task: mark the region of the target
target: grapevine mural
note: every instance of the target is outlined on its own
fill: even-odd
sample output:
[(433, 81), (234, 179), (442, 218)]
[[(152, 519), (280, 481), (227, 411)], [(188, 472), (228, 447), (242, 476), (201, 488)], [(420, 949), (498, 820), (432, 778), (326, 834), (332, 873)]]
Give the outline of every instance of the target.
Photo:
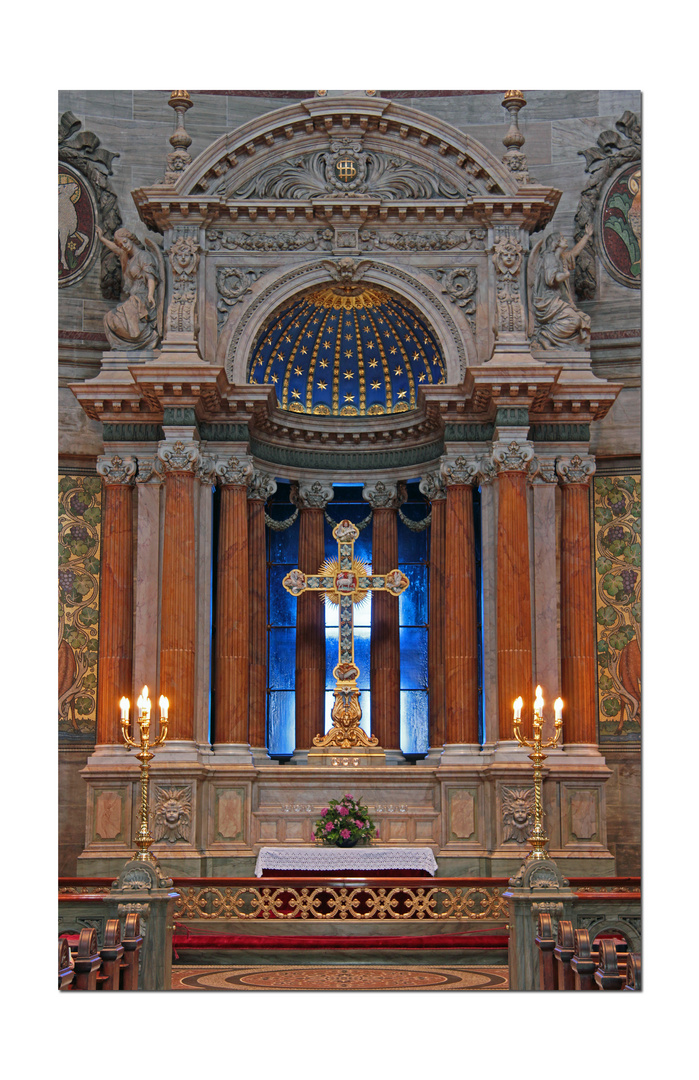
[(597, 644), (599, 700), (599, 735), (601, 744), (622, 745), (640, 743), (641, 719), (641, 624), (640, 475), (595, 477), (594, 493)]
[(58, 654), (59, 697), (58, 706), (59, 732), (62, 739), (81, 738), (96, 732), (96, 709), (99, 597), (101, 500), (101, 482), (98, 477), (61, 475), (59, 479), (59, 567), (58, 571), (59, 613)]

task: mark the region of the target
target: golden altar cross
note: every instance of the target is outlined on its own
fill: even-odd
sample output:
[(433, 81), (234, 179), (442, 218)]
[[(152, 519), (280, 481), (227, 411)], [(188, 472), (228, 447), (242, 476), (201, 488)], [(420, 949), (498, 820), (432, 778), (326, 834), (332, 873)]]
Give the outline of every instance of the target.
[(354, 555), (354, 544), (359, 535), (357, 527), (346, 518), (334, 527), (333, 535), (339, 546), (337, 559), (326, 560), (317, 573), (308, 575), (297, 569), (291, 570), (281, 582), (287, 591), (297, 597), (307, 591), (323, 591), (326, 601), (339, 608), (339, 629), (338, 662), (333, 671), (336, 682), (332, 712), (333, 726), (326, 735), (316, 735), (313, 740), (314, 746), (351, 750), (358, 747), (378, 747), (378, 739), (374, 736), (368, 736), (360, 726), (361, 712), (357, 682), (359, 671), (354, 659), (354, 605), (361, 603), (371, 591), (386, 591), (397, 597), (409, 586), (409, 580), (398, 568), (381, 575), (371, 573), (368, 567)]

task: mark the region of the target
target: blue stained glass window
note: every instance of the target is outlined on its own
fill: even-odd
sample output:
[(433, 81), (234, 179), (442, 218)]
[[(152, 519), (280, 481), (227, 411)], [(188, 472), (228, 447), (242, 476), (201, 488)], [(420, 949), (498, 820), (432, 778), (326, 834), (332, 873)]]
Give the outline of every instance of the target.
[(401, 704), (400, 729), (400, 736), (401, 748), (405, 754), (427, 754), (429, 748), (428, 741), (428, 691), (408, 690), (402, 689), (400, 693)]
[(269, 630), (268, 645), (268, 676), (270, 689), (293, 689), (295, 684), (295, 652), (296, 632), (295, 628), (281, 628), (272, 626)]
[(402, 626), (400, 630), (401, 689), (428, 689), (428, 670), (427, 629)]
[(288, 691), (269, 691), (268, 696), (268, 746), (270, 754), (277, 756), (291, 755), (295, 748), (295, 694), (293, 690)]
[(411, 585), (399, 596), (399, 619), (401, 625), (422, 626), (428, 626), (428, 590), (429, 570), (427, 565), (416, 563), (409, 564), (403, 563), (400, 567), (409, 579)]
[(283, 587), (282, 583), (283, 579), (296, 564), (274, 564), (274, 575), (270, 574), (269, 603), (269, 625), (274, 626), (283, 626), (294, 627), (296, 622), (296, 612), (298, 600)]

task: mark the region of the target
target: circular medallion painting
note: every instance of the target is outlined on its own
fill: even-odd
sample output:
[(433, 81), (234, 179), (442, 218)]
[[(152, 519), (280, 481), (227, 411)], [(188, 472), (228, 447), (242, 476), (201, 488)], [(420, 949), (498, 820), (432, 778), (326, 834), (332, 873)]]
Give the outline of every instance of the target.
[(616, 280), (632, 288), (639, 288), (641, 284), (641, 167), (635, 162), (614, 177), (602, 202), (600, 226), (601, 243), (600, 248), (601, 256), (607, 269)]
[(71, 284), (83, 277), (92, 263), (98, 244), (95, 228), (96, 216), (94, 201), (86, 181), (79, 173), (63, 163), (59, 163), (58, 188), (59, 286), (63, 287)]

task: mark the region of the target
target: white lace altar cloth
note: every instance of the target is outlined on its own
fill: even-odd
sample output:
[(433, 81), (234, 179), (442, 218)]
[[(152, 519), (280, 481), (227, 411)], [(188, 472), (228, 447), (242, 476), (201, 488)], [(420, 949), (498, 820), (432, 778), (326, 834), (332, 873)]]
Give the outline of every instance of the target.
[(438, 868), (431, 847), (388, 847), (344, 848), (328, 847), (306, 848), (264, 847), (260, 849), (255, 868), (255, 875), (261, 877), (264, 870), (285, 871), (315, 871), (361, 873), (365, 871), (385, 871), (387, 877), (394, 870), (406, 870), (425, 871), (433, 876)]

